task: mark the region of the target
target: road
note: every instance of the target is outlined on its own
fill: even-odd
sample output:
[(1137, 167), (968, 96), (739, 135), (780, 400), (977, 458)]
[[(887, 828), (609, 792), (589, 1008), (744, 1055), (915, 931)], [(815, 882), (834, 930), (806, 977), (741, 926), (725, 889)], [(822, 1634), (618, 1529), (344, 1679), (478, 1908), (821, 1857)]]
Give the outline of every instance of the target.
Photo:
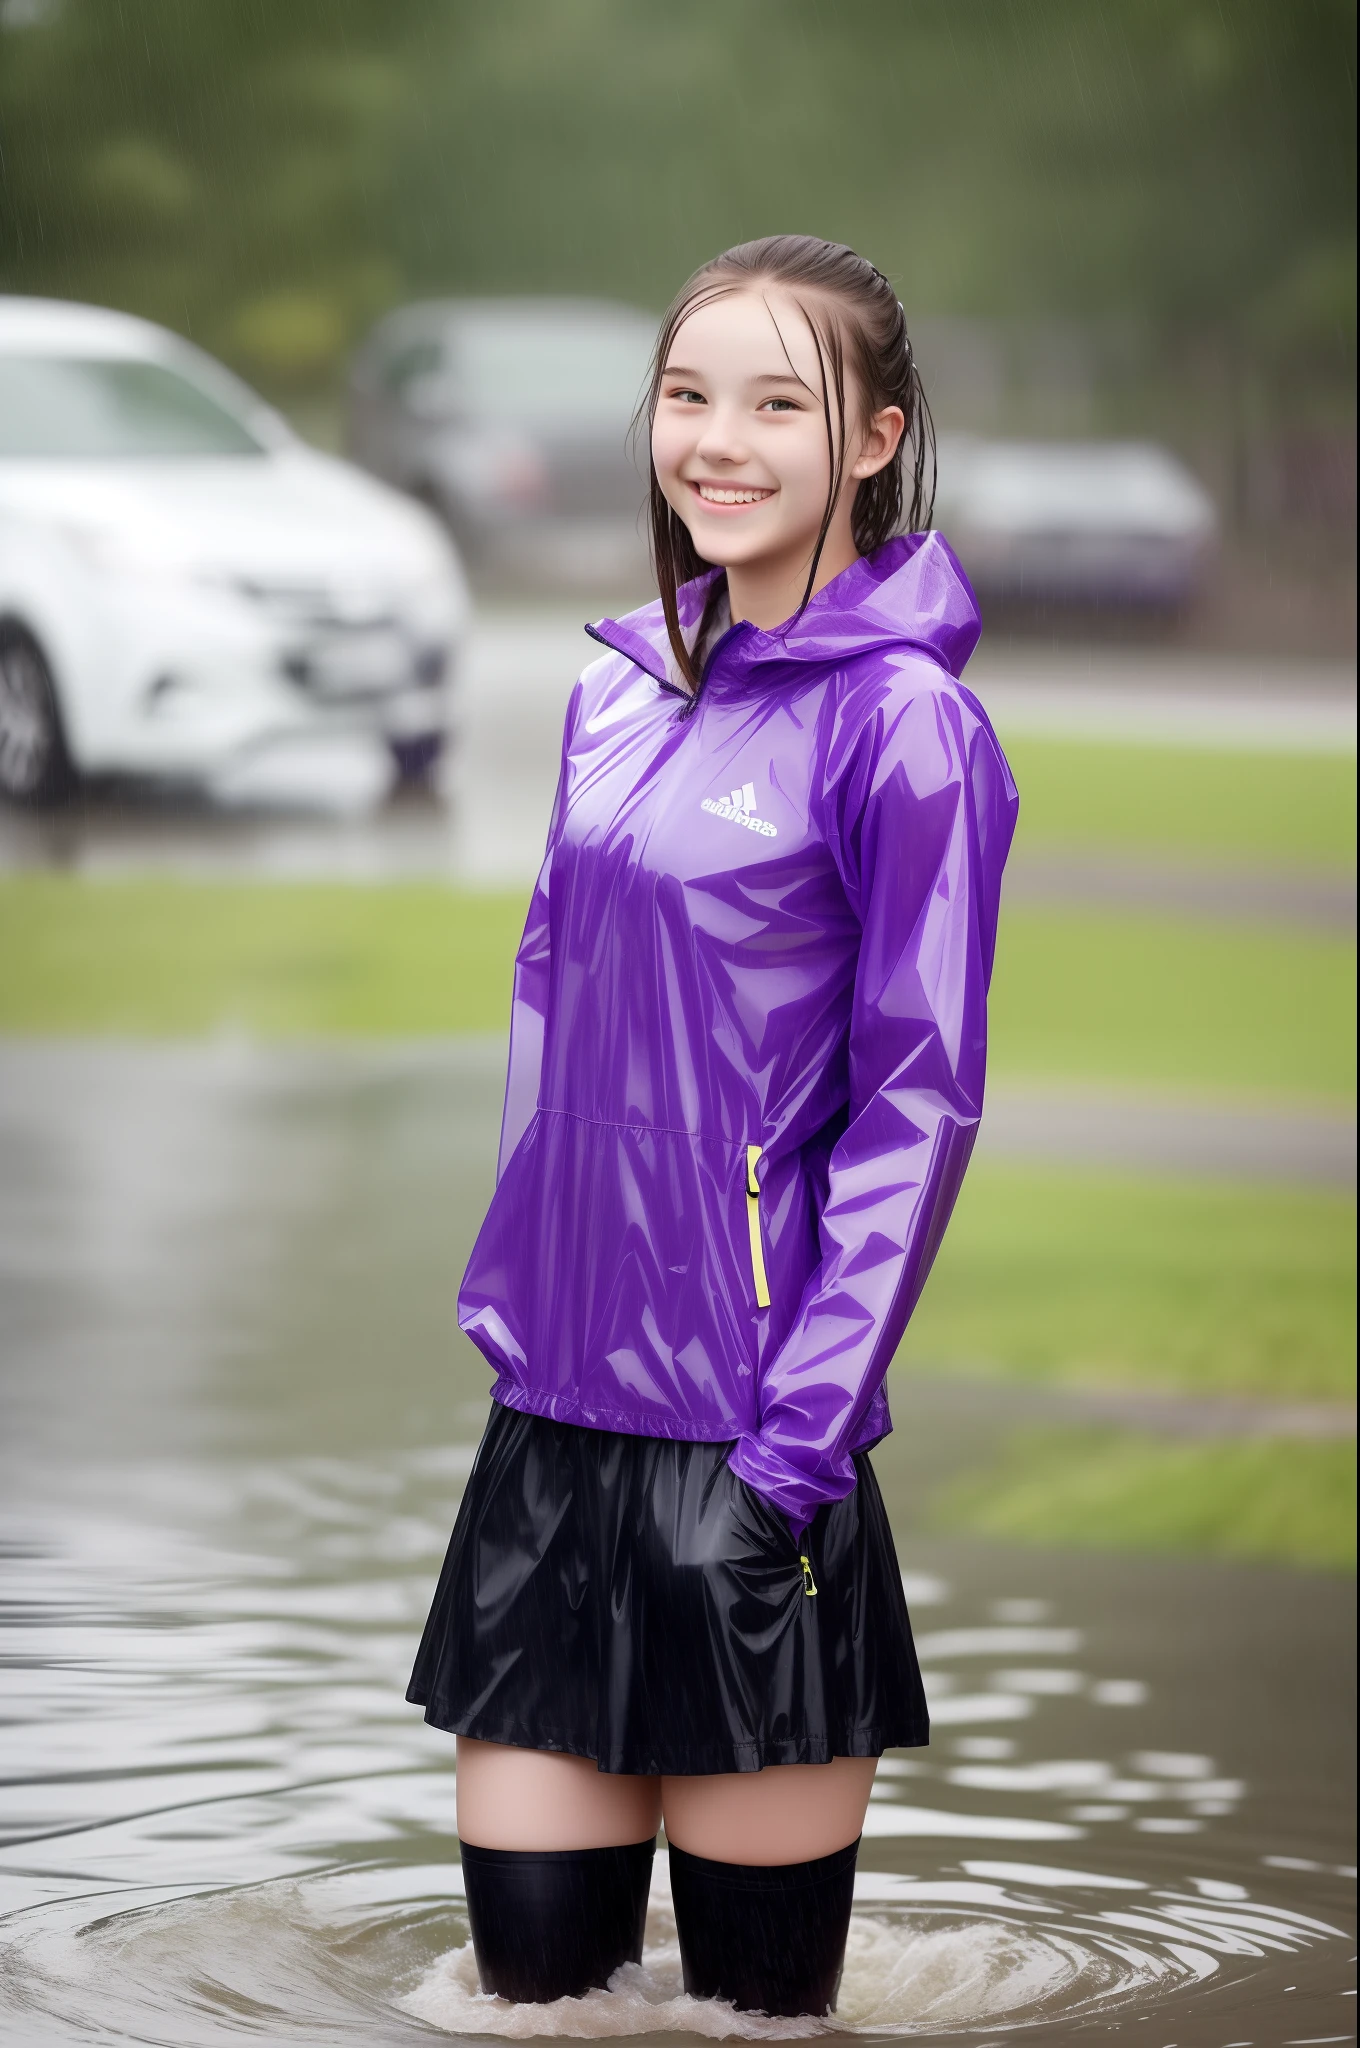
[[(152, 871), (259, 878), (336, 878), (368, 883), (437, 876), (475, 887), (523, 889), (536, 871), (557, 772), (562, 713), (575, 674), (597, 651), (582, 631), (583, 606), (484, 610), (478, 617), (461, 681), (459, 739), (436, 795), (383, 802), (381, 766), (365, 748), (343, 747), (293, 762), (294, 784), (267, 762), (255, 784), (242, 774), (216, 795), (141, 797), (106, 793), (54, 819), (0, 812), (0, 866), (57, 865), (96, 875)], [(1045, 649), (986, 647), (968, 674), (1003, 733), (1259, 750), (1355, 750), (1355, 668), (1342, 663), (1276, 663), (1128, 649)], [(1172, 1098), (994, 1087), (983, 1142), (993, 1154), (1165, 1171), (1355, 1185), (1354, 1122), (1324, 1111), (1241, 1109)], [(1355, 883), (1339, 873), (1218, 866), (1154, 857), (1019, 851), (1008, 870), (1007, 893), (1014, 902), (1107, 905), (1353, 933), (1356, 920)]]
[[(0, 866), (57, 865), (95, 873), (158, 871), (374, 880), (437, 875), (484, 887), (523, 887), (535, 873), (556, 777), (563, 710), (574, 676), (598, 651), (582, 632), (591, 607), (483, 610), (477, 618), (460, 680), (458, 737), (436, 801), (383, 802), (384, 764), (367, 746), (348, 742), (243, 766), (213, 795), (103, 793), (55, 819), (0, 812)], [(1276, 663), (1129, 649), (985, 647), (968, 673), (1004, 738), (1035, 735), (1267, 751), (1356, 751), (1355, 665), (1331, 662)], [(1017, 854), (1008, 885), (1028, 897), (1186, 908), (1217, 916), (1276, 917), (1342, 929), (1355, 926), (1354, 886), (1331, 875), (1234, 872), (1157, 861)]]

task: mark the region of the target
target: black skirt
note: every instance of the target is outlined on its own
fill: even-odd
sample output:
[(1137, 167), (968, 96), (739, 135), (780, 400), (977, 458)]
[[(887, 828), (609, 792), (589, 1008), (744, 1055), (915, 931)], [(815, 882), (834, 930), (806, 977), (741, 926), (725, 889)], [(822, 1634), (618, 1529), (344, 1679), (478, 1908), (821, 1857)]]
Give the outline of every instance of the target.
[(589, 1757), (604, 1771), (634, 1774), (706, 1774), (869, 1755), (928, 1742), (928, 1717), (899, 1570), (883, 1503), (867, 1454), (856, 1456), (857, 1485), (845, 1499), (821, 1510), (800, 1545), (784, 1517), (729, 1470), (730, 1444), (680, 1442), (592, 1430), (493, 1406), (454, 1528), (407, 1695), (436, 1727), (493, 1742)]

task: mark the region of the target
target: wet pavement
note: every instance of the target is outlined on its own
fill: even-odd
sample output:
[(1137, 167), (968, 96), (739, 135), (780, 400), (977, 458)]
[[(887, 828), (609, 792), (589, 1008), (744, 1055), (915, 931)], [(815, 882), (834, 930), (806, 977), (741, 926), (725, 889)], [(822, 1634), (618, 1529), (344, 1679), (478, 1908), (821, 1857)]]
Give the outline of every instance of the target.
[[(453, 1747), (402, 1701), (408, 1666), (486, 1408), (486, 1369), (454, 1329), (456, 1280), (491, 1183), (501, 1048), (479, 1041), (453, 1046), (266, 1050), (245, 1045), (0, 1047), (0, 1578), (5, 1735), (0, 1817), (0, 2041), (388, 2044), (447, 2036), (753, 2037), (797, 2031), (683, 2000), (661, 1858), (643, 1966), (606, 1994), (527, 2014), (476, 1994), (453, 1835)], [(1028, 1390), (913, 1380), (896, 1389), (897, 1430), (875, 1456), (897, 1534), (933, 1709), (932, 1748), (885, 1758), (869, 1815), (838, 2032), (886, 2040), (1077, 2043), (1116, 2034), (1158, 2048), (1352, 2041), (1352, 1586), (1342, 1579), (1196, 1561), (1035, 1552), (922, 1534), (928, 1487), (987, 1460), (1030, 1397)]]
[(1080, 856), (1038, 853), (1019, 847), (1008, 862), (1005, 881), (1007, 903), (1106, 908), (1193, 916), (1232, 923), (1283, 924), (1291, 928), (1354, 935), (1356, 927), (1356, 885), (1353, 877), (1335, 872), (1237, 867), (1151, 856), (1117, 858), (1083, 850)]
[(1077, 1087), (1064, 1090), (995, 1082), (988, 1086), (986, 1110), (978, 1141), (978, 1156), (1144, 1171), (1355, 1188), (1356, 1182), (1356, 1126), (1353, 1114), (1215, 1103), (1132, 1090), (1118, 1094)]
[[(476, 888), (526, 890), (536, 872), (557, 774), (562, 711), (576, 670), (597, 651), (582, 632), (582, 606), (481, 610), (460, 679), (458, 737), (435, 789), (392, 799), (385, 757), (351, 738), (242, 765), (214, 791), (101, 788), (67, 810), (40, 817), (0, 808), (0, 867), (52, 866), (96, 877), (152, 873), (222, 878), (343, 880), (359, 884), (438, 877)], [(1355, 667), (1353, 663), (1285, 663), (1112, 648), (1039, 650), (1018, 644), (984, 649), (969, 672), (1006, 735), (1034, 733), (1247, 748), (1355, 749)], [(1354, 1186), (1356, 1170), (1355, 1122), (1345, 1113), (1188, 1103), (1182, 1098), (992, 1086), (984, 1143), (1000, 1155)], [(1332, 870), (1255, 868), (1145, 854), (1029, 852), (1022, 844), (1007, 867), (1007, 900), (1025, 905), (1098, 906), (1353, 934), (1356, 917), (1355, 878)]]
[[(58, 866), (89, 873), (165, 872), (290, 878), (329, 877), (373, 881), (436, 875), (483, 887), (524, 887), (536, 873), (558, 770), (562, 717), (573, 679), (598, 652), (581, 628), (592, 607), (481, 610), (458, 679), (456, 740), (432, 799), (385, 803), (386, 757), (365, 742), (345, 738), (243, 761), (210, 792), (101, 789), (65, 812), (40, 818), (0, 809), (0, 866)], [(1337, 662), (1286, 663), (1105, 648), (1047, 650), (986, 644), (968, 671), (1004, 738), (1031, 735), (1267, 751), (1355, 752), (1356, 666)], [(1028, 855), (1022, 846), (1008, 872), (1008, 887), (1027, 900), (1106, 903), (1354, 929), (1355, 884), (1332, 873), (1259, 872), (1146, 858)]]

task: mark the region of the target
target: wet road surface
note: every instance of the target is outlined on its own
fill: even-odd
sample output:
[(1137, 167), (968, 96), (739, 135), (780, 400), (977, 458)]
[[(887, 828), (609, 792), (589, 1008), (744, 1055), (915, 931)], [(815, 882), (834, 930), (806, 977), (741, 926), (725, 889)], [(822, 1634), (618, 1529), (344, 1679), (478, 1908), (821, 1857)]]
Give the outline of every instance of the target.
[(1030, 852), (1021, 846), (1007, 863), (1005, 886), (1007, 902), (1148, 911), (1193, 916), (1234, 923), (1282, 924), (1292, 928), (1354, 935), (1356, 927), (1356, 886), (1353, 877), (1327, 871), (1288, 871), (1217, 866), (1154, 857), (1118, 858), (1084, 852), (1079, 857)]
[[(42, 818), (0, 809), (0, 866), (56, 865), (94, 876), (150, 872), (268, 879), (335, 878), (367, 883), (437, 876), (475, 887), (526, 890), (537, 868), (557, 774), (562, 711), (576, 671), (596, 651), (582, 631), (583, 605), (480, 612), (461, 678), (459, 736), (436, 792), (385, 802), (386, 766), (367, 746), (345, 741), (290, 764), (264, 761), (257, 786), (244, 771), (218, 792), (100, 790), (69, 810)], [(1240, 747), (1354, 749), (1356, 724), (1354, 664), (1270, 662), (1132, 650), (988, 648), (968, 671), (1004, 731)], [(1187, 1103), (1179, 1098), (992, 1086), (983, 1144), (1002, 1156), (1354, 1186), (1356, 1153), (1354, 1119), (1337, 1112)], [(1007, 898), (1016, 903), (1137, 909), (1344, 933), (1355, 930), (1355, 879), (1332, 871), (1258, 869), (1149, 855), (1030, 852), (1021, 844), (1007, 869)]]
[(1064, 1090), (995, 1082), (988, 1087), (986, 1109), (978, 1141), (979, 1155), (1134, 1170), (1354, 1187), (1356, 1183), (1356, 1124), (1353, 1116), (1338, 1112), (1215, 1104), (1136, 1091), (1113, 1095), (1079, 1088)]
[[(0, 809), (0, 866), (58, 865), (94, 873), (162, 871), (376, 880), (437, 874), (477, 886), (520, 888), (532, 881), (541, 855), (558, 769), (563, 712), (574, 677), (599, 651), (583, 632), (586, 604), (577, 609), (483, 610), (477, 618), (458, 686), (458, 733), (435, 800), (385, 804), (386, 759), (365, 743), (347, 740), (241, 765), (213, 794), (102, 791), (65, 813), (39, 818)], [(986, 643), (968, 674), (1005, 738), (1032, 735), (1272, 751), (1355, 751), (1357, 722), (1354, 663), (1275, 663), (1118, 650), (990, 648)], [(1026, 854), (1022, 846), (1008, 873), (1008, 886), (1030, 900), (1087, 901), (1355, 928), (1355, 885), (1330, 873), (1240, 872), (1205, 863)]]
[[(486, 1369), (453, 1328), (456, 1281), (489, 1188), (498, 1116), (498, 1046), (339, 1050), (88, 1046), (0, 1047), (0, 1474), (4, 1759), (0, 1814), (0, 2041), (385, 2043), (524, 2032), (526, 2016), (475, 1993), (453, 1833), (452, 1745), (403, 1703), (405, 1676), (486, 1408)], [(933, 1710), (933, 1747), (886, 1758), (869, 1816), (838, 2033), (917, 2041), (1078, 2043), (1112, 2034), (1179, 2048), (1352, 2040), (1352, 1587), (1341, 1579), (1200, 1562), (1029, 1552), (920, 1534), (925, 1486), (989, 1455), (1028, 1392), (912, 1380), (896, 1390), (897, 1431), (875, 1455), (899, 1543)], [(608, 1994), (531, 2015), (532, 2030), (589, 2038), (789, 2035), (789, 2023), (746, 2022), (682, 1999), (661, 1859), (643, 1968)]]

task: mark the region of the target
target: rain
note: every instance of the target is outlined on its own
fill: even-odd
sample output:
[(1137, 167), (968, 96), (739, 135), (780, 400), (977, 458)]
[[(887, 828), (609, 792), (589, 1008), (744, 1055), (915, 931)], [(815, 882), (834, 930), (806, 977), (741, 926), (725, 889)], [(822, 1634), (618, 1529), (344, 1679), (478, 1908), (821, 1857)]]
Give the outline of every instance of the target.
[[(1162, 2048), (1354, 2041), (1355, 21), (1341, 0), (750, 0), (658, 10), (611, 0), (0, 1), (0, 2043), (400, 2043), (434, 2039), (1084, 2041), (1122, 2032)], [(489, 1405), (489, 1368), (456, 1323), (459, 1283), (495, 1185), (514, 959), (552, 808), (571, 686), (601, 650), (582, 629), (648, 602), (646, 376), (660, 313), (693, 268), (733, 242), (787, 230), (848, 242), (900, 295), (937, 434), (934, 515), (976, 590), (985, 631), (968, 671), (1022, 793), (991, 992), (987, 1107), (963, 1196), (888, 1378), (895, 1428), (875, 1449), (930, 1710), (931, 1745), (884, 1754), (868, 1802), (837, 2008), (783, 2020), (686, 1993), (665, 1834), (654, 1865), (642, 1957), (584, 1996), (517, 2005), (480, 1988), (456, 1829), (454, 1745), (403, 1694)]]

